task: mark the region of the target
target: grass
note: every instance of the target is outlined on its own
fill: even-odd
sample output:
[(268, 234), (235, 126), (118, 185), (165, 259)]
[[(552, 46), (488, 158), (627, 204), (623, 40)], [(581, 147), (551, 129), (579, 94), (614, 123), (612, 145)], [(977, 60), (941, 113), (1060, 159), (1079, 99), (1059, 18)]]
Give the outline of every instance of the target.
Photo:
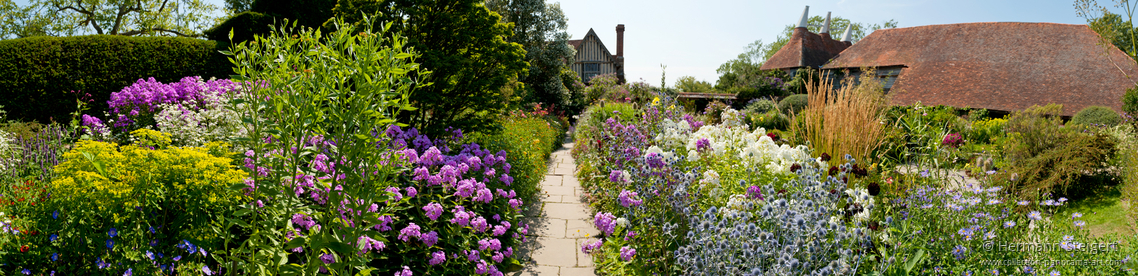
[(1074, 200), (1062, 211), (1057, 215), (1067, 217), (1076, 212), (1079, 212), (1083, 214), (1082, 220), (1086, 221), (1088, 229), (1093, 236), (1101, 237), (1112, 234), (1123, 235), (1134, 235), (1138, 234), (1133, 223), (1127, 213), (1126, 203), (1121, 200), (1121, 193), (1117, 186), (1104, 187), (1101, 191), (1099, 191), (1081, 199)]
[(868, 161), (867, 157), (882, 143), (886, 126), (880, 122), (882, 111), (887, 107), (882, 86), (872, 71), (867, 71), (860, 80), (848, 79), (840, 87), (835, 88), (832, 80), (825, 80), (818, 83), (811, 81), (807, 83), (808, 107), (797, 115), (803, 117), (792, 119), (791, 131), (802, 137), (798, 140), (808, 141), (815, 150), (814, 154), (827, 153), (832, 156), (839, 157), (847, 153), (859, 160)]

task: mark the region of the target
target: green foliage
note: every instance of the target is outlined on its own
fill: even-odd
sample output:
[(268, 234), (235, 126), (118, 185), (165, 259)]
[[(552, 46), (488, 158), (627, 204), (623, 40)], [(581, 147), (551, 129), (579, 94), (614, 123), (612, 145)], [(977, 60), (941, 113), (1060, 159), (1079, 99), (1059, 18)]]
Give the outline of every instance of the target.
[(731, 107), (720, 101), (712, 101), (706, 106), (701, 114), (705, 123), (709, 125), (714, 124), (719, 124), (722, 120), (722, 115), (724, 111)]
[(769, 131), (776, 130), (789, 130), (789, 118), (784, 114), (774, 110), (763, 113), (750, 113), (749, 111), (744, 121), (753, 128), (763, 128)]
[(32, 0), (22, 9), (10, 4), (0, 6), (0, 11), (4, 12), (0, 26), (2, 34), (23, 37), (47, 35), (54, 36), (66, 36), (82, 34), (100, 34), (130, 36), (142, 35), (151, 36), (167, 36), (200, 37), (203, 30), (214, 23), (218, 7), (205, 1), (171, 1), (149, 0), (130, 1), (108, 0), (76, 0), (72, 1), (50, 0)]
[(967, 139), (975, 143), (994, 143), (996, 139), (1004, 135), (1004, 126), (1008, 120), (999, 118), (977, 121), (971, 123), (971, 127), (967, 132)]
[(0, 92), (0, 105), (21, 107), (9, 111), (8, 117), (12, 119), (35, 120), (40, 122), (65, 121), (76, 108), (77, 95), (68, 93), (72, 90), (92, 94), (91, 113), (100, 114), (107, 109), (106, 103), (111, 93), (117, 91), (141, 78), (152, 77), (162, 82), (174, 82), (186, 76), (199, 75), (207, 79), (211, 77), (225, 77), (232, 73), (230, 66), (223, 55), (217, 53), (219, 45), (213, 41), (185, 38), (155, 37), (132, 37), (101, 35), (71, 37), (35, 37), (0, 41)]
[(675, 86), (678, 90), (685, 92), (713, 92), (714, 89), (711, 84), (705, 81), (698, 80), (691, 76), (684, 76), (677, 79)]
[(1119, 124), (1122, 120), (1121, 116), (1116, 112), (1108, 107), (1102, 106), (1088, 106), (1074, 115), (1071, 119), (1070, 124), (1097, 125), (1112, 127)]
[[(204, 147), (168, 148), (163, 145), (169, 141), (169, 135), (149, 130), (139, 130), (132, 133), (140, 143), (121, 146), (110, 143), (81, 140), (60, 159), (66, 160), (55, 168), (58, 177), (51, 182), (52, 197), (44, 204), (17, 211), (16, 216), (26, 218), (29, 223), (28, 228), (44, 234), (31, 236), (35, 251), (25, 255), (9, 256), (2, 262), (23, 267), (52, 267), (64, 274), (82, 274), (93, 271), (98, 259), (111, 263), (128, 261), (127, 267), (115, 267), (118, 272), (132, 267), (134, 272), (151, 275), (159, 273), (158, 268), (151, 265), (131, 265), (129, 260), (139, 260), (146, 251), (174, 253), (180, 251), (176, 246), (184, 240), (206, 248), (220, 248), (223, 241), (212, 229), (237, 204), (245, 203), (247, 199), (240, 191), (230, 190), (228, 186), (241, 183), (246, 173), (235, 168), (225, 143), (213, 143)], [(198, 254), (187, 254), (181, 265), (200, 265), (209, 259)], [(48, 259), (54, 253), (59, 253), (57, 262)], [(47, 234), (57, 234), (59, 238), (52, 238)], [(70, 264), (59, 267), (51, 264)]]
[(808, 96), (805, 94), (795, 94), (784, 98), (780, 101), (778, 106), (779, 110), (786, 114), (791, 115), (796, 114), (800, 111), (804, 109), (808, 106)]
[[(269, 25), (282, 25), (285, 21), (294, 22), (301, 26), (312, 27), (319, 27), (328, 22), (333, 15), (332, 11), (336, 4), (336, 0), (227, 0), (227, 5), (236, 9), (237, 13), (219, 24), (203, 32), (210, 40), (221, 41), (230, 41), (228, 36), (231, 30), (234, 34), (232, 39), (234, 43), (252, 40), (255, 35), (269, 35), (272, 31)], [(245, 10), (237, 9), (244, 6)]]
[(565, 82), (564, 70), (571, 70), (569, 65), (573, 63), (575, 50), (568, 43), (570, 37), (567, 31), (567, 20), (558, 3), (547, 4), (544, 0), (520, 0), (516, 1), (492, 0), (485, 3), (489, 9), (503, 16), (503, 22), (513, 23), (513, 34), (506, 41), (521, 44), (526, 52), (525, 61), (529, 63), (528, 72), (519, 78), (531, 92), (522, 100), (526, 103), (543, 103), (555, 109), (570, 111), (570, 115), (581, 109), (573, 107), (573, 96), (570, 89), (572, 82)]
[(749, 102), (746, 106), (743, 111), (750, 114), (761, 114), (766, 113), (769, 111), (776, 110), (777, 104), (771, 100), (767, 99), (756, 99)]
[(475, 133), (469, 136), (467, 142), (476, 143), (494, 152), (502, 150), (507, 152), (507, 162), (511, 165), (510, 174), (516, 179), (511, 186), (517, 193), (518, 197), (528, 202), (532, 200), (541, 200), (536, 197), (541, 190), (540, 183), (544, 176), (548, 167), (547, 163), (550, 153), (562, 145), (562, 137), (565, 131), (564, 127), (558, 123), (551, 123), (548, 119), (532, 114), (513, 114), (518, 116), (511, 116), (503, 119), (503, 131), (499, 133), (490, 135), (479, 133)]
[(1133, 114), (1138, 114), (1138, 86), (1134, 87), (1128, 88), (1125, 93), (1123, 98), (1123, 102), (1122, 109), (1124, 113), (1135, 115)]
[[(402, 172), (386, 147), (377, 148), (383, 136), (374, 134), (392, 126), (399, 111), (412, 109), (407, 98), (418, 77), (426, 76), (416, 59), (418, 52), (411, 50), (406, 39), (390, 30), (386, 24), (377, 32), (372, 32), (372, 23), (366, 16), (359, 25), (349, 25), (337, 20), (334, 32), (325, 34), (311, 28), (283, 27), (275, 29), (271, 36), (257, 37), (255, 43), (240, 43), (227, 53), (236, 65), (237, 81), (257, 81), (258, 85), (243, 85), (240, 95), (232, 104), (248, 103), (238, 107), (250, 126), (248, 136), (240, 139), (249, 150), (247, 164), (265, 172), (254, 176), (252, 185), (231, 187), (237, 189), (253, 188), (248, 194), (264, 206), (251, 202), (238, 205), (236, 213), (215, 230), (227, 239), (227, 255), (220, 257), (230, 274), (251, 274), (256, 271), (268, 273), (315, 273), (324, 263), (317, 259), (324, 254), (335, 255), (337, 262), (327, 268), (338, 273), (354, 274), (374, 260), (382, 257), (372, 254), (359, 254), (359, 249), (350, 243), (368, 236), (379, 241), (388, 239), (369, 230), (378, 223), (378, 216), (409, 208), (397, 201), (380, 208), (352, 216), (354, 223), (342, 220), (340, 209), (365, 210), (371, 203), (388, 201), (391, 194), (375, 192), (392, 186), (393, 178)], [(280, 179), (294, 179), (301, 173), (319, 178), (320, 192), (338, 186), (337, 192), (324, 193), (322, 201), (341, 204), (316, 205), (283, 191), (293, 191), (294, 184)], [(294, 232), (289, 219), (296, 214), (302, 214), (325, 226), (322, 231), (309, 229), (285, 246), (280, 243), (285, 232)], [(335, 166), (309, 166), (318, 155), (325, 155)], [(309, 141), (319, 141), (318, 137), (334, 140), (334, 144), (318, 142), (313, 146), (307, 146)], [(421, 252), (405, 248), (391, 256)], [(303, 248), (290, 257), (286, 249)], [(285, 265), (291, 261), (305, 266)]]
[[(335, 14), (349, 22), (358, 22), (363, 14), (378, 14), (373, 23), (383, 22), (392, 23), (391, 31), (401, 33), (408, 37), (407, 46), (415, 49), (422, 57), (416, 60), (425, 68), (432, 70), (432, 85), (417, 84), (409, 99), (418, 110), (403, 113), (398, 120), (417, 128), (425, 134), (441, 134), (450, 126), (470, 132), (493, 131), (495, 121), (505, 110), (507, 100), (498, 90), (512, 78), (524, 73), (528, 66), (525, 60), (525, 51), (520, 44), (508, 42), (503, 38), (513, 36), (512, 25), (501, 21), (501, 17), (484, 6), (481, 1), (473, 0), (450, 1), (428, 0), (397, 1), (393, 0), (342, 0), (336, 5)], [(413, 78), (418, 73), (410, 73)]]
[(1115, 156), (1117, 140), (1103, 133), (1096, 131), (1085, 133), (1086, 128), (1072, 127), (1061, 127), (1061, 120), (1058, 115), (1063, 105), (1051, 104), (1042, 107), (1036, 106), (1015, 113), (1007, 120), (1006, 129), (1011, 141), (1004, 145), (1004, 149), (1011, 161), (1011, 170), (1018, 176), (1009, 185), (1023, 198), (1033, 199), (1051, 192), (1067, 193), (1069, 188), (1073, 186), (1078, 191), (1089, 187), (1075, 186), (1084, 175), (1101, 173)]

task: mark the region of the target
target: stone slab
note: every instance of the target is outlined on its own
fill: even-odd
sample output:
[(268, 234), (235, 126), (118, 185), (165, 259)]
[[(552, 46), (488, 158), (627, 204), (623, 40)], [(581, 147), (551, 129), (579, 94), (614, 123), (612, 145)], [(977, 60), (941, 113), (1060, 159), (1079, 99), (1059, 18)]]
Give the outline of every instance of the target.
[(551, 195), (560, 195), (575, 196), (578, 188), (574, 187), (560, 186), (547, 186), (543, 185), (542, 188), (546, 194)]
[(584, 205), (573, 203), (546, 203), (543, 209), (543, 212), (546, 218), (563, 219), (585, 220), (593, 218), (586, 209)]
[(508, 274), (506, 275), (517, 276), (555, 276), (559, 275), (560, 267), (556, 266), (528, 265), (525, 269), (520, 271)]
[[(544, 186), (563, 186), (564, 180), (563, 182), (564, 177), (560, 175), (546, 175), (544, 179), (540, 182)], [(573, 177), (568, 177), (571, 178), (575, 178)]]
[(594, 237), (601, 233), (593, 224), (592, 220), (566, 220), (566, 231), (565, 236), (571, 238), (583, 238)]
[(580, 250), (576, 248), (576, 242), (572, 239), (565, 239), (541, 237), (537, 237), (532, 239), (540, 244), (531, 254), (531, 258), (539, 265), (570, 267), (577, 266), (576, 252)]
[(596, 276), (595, 271), (594, 273), (595, 268), (591, 267), (565, 267), (561, 269), (560, 276)]
[(563, 195), (541, 195), (542, 199), (540, 200), (543, 202), (549, 202), (560, 203), (564, 202)]
[(561, 219), (541, 218), (532, 222), (528, 235), (555, 238), (564, 238), (566, 232), (567, 220)]

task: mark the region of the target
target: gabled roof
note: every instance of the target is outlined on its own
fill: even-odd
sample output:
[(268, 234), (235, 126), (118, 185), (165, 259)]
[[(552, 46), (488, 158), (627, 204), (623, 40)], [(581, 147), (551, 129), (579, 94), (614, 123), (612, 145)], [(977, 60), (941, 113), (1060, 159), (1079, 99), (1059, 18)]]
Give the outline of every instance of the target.
[(829, 34), (820, 35), (810, 32), (805, 28), (800, 27), (794, 29), (791, 37), (784, 46), (761, 66), (761, 70), (800, 68), (805, 67), (818, 68), (845, 49), (851, 44), (832, 39)]
[[(577, 50), (578, 56), (581, 52), (580, 49), (581, 49), (583, 42), (591, 37), (594, 39), (603, 52), (606, 57), (613, 61), (616, 61), (616, 56), (611, 53), (603, 43), (602, 41), (591, 27), (588, 32), (582, 39), (578, 40), (569, 40), (570, 45), (574, 46), (574, 49)], [(581, 61), (580, 59), (576, 61)]]
[(877, 30), (840, 54), (822, 69), (873, 67), (900, 65), (905, 66), (890, 91), (892, 104), (907, 105), (920, 101), (924, 104), (980, 108), (1008, 111), (1022, 110), (1034, 105), (1057, 103), (1065, 105), (1061, 115), (1070, 116), (1089, 105), (1103, 105), (1121, 112), (1121, 99), (1126, 89), (1135, 86), (1135, 80), (1126, 76), (1138, 76), (1138, 65), (1114, 45), (1101, 45), (1101, 37), (1085, 25), (1001, 22), (952, 24)]

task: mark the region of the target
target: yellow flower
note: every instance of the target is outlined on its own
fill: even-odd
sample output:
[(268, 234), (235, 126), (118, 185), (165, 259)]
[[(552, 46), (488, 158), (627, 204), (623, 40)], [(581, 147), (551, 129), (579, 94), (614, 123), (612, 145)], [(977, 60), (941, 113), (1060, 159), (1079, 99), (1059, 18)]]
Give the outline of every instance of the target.
[(653, 101), (652, 102), (652, 106), (656, 106), (659, 105), (660, 100), (659, 97), (654, 97)]

